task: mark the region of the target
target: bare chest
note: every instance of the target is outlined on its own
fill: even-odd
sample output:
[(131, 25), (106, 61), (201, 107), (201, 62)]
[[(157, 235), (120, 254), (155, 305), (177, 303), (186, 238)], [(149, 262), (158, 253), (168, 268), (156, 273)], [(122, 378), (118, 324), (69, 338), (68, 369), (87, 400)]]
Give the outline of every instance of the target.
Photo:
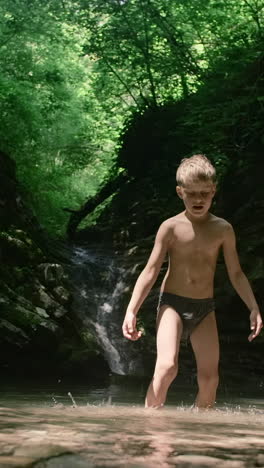
[(172, 241), (171, 247), (173, 251), (177, 251), (178, 255), (194, 255), (197, 259), (197, 256), (205, 257), (208, 256), (217, 256), (220, 247), (222, 242), (222, 237), (218, 230), (213, 227), (206, 228), (200, 227), (194, 227), (191, 225), (186, 226), (182, 226), (178, 227), (173, 236)]

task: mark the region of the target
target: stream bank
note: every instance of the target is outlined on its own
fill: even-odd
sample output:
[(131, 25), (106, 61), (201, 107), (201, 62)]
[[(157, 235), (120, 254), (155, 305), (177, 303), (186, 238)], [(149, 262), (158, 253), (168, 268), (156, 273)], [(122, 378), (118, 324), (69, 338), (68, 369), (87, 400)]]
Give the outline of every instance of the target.
[(49, 238), (38, 222), (36, 217), (29, 207), (16, 179), (15, 164), (8, 155), (0, 152), (0, 261), (0, 366), (2, 374), (11, 376), (76, 375), (92, 375), (99, 372), (108, 373), (108, 365), (93, 333), (88, 330), (84, 333), (76, 326), (72, 309), (72, 288), (66, 265), (58, 260), (60, 244)]

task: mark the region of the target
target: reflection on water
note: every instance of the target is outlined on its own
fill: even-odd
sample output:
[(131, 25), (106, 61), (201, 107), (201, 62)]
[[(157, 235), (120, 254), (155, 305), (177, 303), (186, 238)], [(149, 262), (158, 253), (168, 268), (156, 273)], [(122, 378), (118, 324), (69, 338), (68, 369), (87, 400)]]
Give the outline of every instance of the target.
[[(124, 390), (116, 384), (110, 389), (105, 387), (87, 390), (83, 387), (67, 388), (71, 392), (77, 407), (72, 406), (72, 400), (64, 387), (59, 391), (51, 387), (36, 389), (30, 393), (17, 392), (11, 387), (6, 387), (0, 394), (0, 467), (16, 466), (44, 468), (107, 467), (171, 467), (175, 466), (188, 467), (224, 466), (238, 468), (243, 467), (264, 466), (264, 401), (260, 398), (248, 400), (241, 398), (234, 403), (222, 401), (217, 410), (205, 412), (197, 412), (182, 404), (170, 404), (161, 410), (143, 410), (140, 391)], [(133, 394), (138, 396), (136, 404), (133, 400)]]

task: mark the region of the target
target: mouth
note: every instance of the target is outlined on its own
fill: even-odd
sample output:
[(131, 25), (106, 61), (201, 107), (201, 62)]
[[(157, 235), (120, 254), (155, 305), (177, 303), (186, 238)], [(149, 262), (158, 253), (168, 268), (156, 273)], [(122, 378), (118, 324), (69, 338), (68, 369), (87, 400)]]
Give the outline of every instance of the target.
[(193, 208), (195, 211), (201, 211), (203, 208), (203, 206), (201, 205), (194, 205)]

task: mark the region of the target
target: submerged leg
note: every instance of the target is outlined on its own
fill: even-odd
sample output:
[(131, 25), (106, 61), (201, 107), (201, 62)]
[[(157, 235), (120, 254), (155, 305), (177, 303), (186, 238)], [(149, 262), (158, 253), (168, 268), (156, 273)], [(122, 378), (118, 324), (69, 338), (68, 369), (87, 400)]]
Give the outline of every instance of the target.
[(150, 407), (159, 408), (164, 404), (169, 386), (176, 377), (178, 370), (178, 360), (179, 348), (182, 331), (182, 320), (176, 311), (171, 307), (167, 305), (163, 305), (160, 309), (157, 324), (157, 357), (154, 375), (147, 392), (145, 403), (145, 407)]
[(195, 402), (195, 406), (199, 408), (211, 408), (215, 405), (216, 393), (219, 379), (218, 375), (219, 353), (219, 344), (217, 328), (215, 317), (215, 313), (211, 312), (202, 321), (193, 332), (190, 338), (193, 350), (195, 355), (197, 366), (197, 378), (199, 390)]

